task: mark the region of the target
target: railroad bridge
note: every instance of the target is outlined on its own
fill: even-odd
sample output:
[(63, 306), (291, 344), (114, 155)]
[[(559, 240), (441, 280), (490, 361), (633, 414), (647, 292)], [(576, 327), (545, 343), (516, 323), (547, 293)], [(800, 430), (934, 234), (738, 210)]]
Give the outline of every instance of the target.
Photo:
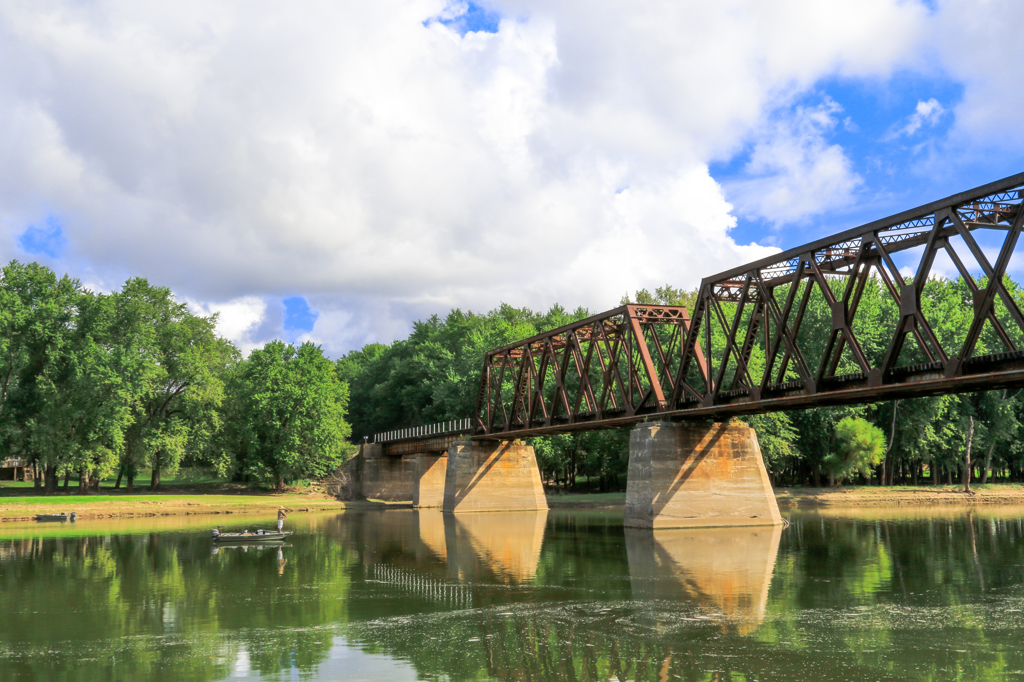
[[(474, 414), (465, 419), (374, 434), (362, 447), (359, 463), (366, 496), (413, 500), (415, 505), (453, 512), (545, 509), (546, 503), (533, 449), (522, 442), (523, 437), (599, 429), (631, 427), (625, 525), (649, 528), (779, 524), (781, 520), (754, 431), (733, 417), (775, 411), (1024, 386), (1024, 314), (1006, 282), (1024, 221), (1024, 172), (704, 279), (691, 312), (680, 306), (626, 305), (491, 351), (485, 355)], [(970, 296), (958, 313), (971, 320), (965, 336), (951, 338), (935, 326), (932, 309), (922, 303), (926, 285), (936, 269), (961, 276)], [(857, 315), (867, 286), (882, 287), (890, 314), (872, 319)], [(882, 339), (883, 352), (870, 352), (865, 338)], [(815, 306), (830, 313), (824, 324), (808, 312)]]

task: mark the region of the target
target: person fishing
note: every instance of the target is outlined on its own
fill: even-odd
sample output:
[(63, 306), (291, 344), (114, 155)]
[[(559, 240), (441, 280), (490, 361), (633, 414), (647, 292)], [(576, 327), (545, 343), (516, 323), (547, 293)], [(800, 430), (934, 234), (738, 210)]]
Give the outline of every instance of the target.
[(283, 508), (284, 507), (279, 507), (277, 518), (277, 529), (280, 533), (283, 529), (283, 523), (287, 516)]

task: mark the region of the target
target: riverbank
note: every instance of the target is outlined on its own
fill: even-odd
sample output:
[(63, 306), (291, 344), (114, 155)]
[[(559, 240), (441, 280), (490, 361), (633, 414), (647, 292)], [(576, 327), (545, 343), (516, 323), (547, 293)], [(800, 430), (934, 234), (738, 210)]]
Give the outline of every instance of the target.
[[(409, 503), (388, 503), (376, 500), (341, 502), (316, 489), (305, 492), (261, 492), (240, 488), (230, 492), (171, 491), (155, 494), (63, 494), (40, 496), (0, 489), (0, 521), (22, 521), (35, 519), (35, 515), (76, 511), (79, 518), (120, 518), (197, 515), (273, 513), (281, 506), (289, 513), (410, 507)], [(775, 491), (780, 508), (793, 509), (1020, 505), (1024, 507), (1024, 485), (1010, 484), (974, 486), (974, 494), (968, 495), (958, 486), (883, 487), (855, 486), (837, 488), (780, 488)], [(617, 509), (625, 506), (625, 492), (607, 493), (554, 493), (546, 496), (551, 509)]]
[(989, 484), (985, 485), (972, 485), (972, 494), (965, 493), (961, 485), (921, 486), (854, 486), (835, 488), (781, 488), (774, 490), (780, 507), (791, 508), (820, 507), (877, 507), (900, 506), (939, 506), (1020, 505), (1024, 504), (1024, 484)]
[(36, 515), (75, 511), (79, 518), (121, 518), (197, 515), (275, 513), (279, 507), (284, 507), (287, 513), (327, 511), (340, 511), (346, 508), (385, 508), (387, 503), (367, 501), (343, 503), (319, 491), (299, 492), (263, 492), (244, 489), (233, 491), (169, 491), (153, 494), (57, 494), (50, 496), (31, 495), (0, 489), (0, 522), (33, 520)]
[[(774, 491), (780, 508), (864, 507), (931, 506), (1024, 505), (1024, 485), (1015, 484), (972, 485), (973, 494), (964, 494), (962, 486), (851, 486), (836, 488), (779, 488)], [(547, 498), (551, 508), (616, 508), (625, 506), (625, 492), (591, 494), (583, 493), (549, 494)]]

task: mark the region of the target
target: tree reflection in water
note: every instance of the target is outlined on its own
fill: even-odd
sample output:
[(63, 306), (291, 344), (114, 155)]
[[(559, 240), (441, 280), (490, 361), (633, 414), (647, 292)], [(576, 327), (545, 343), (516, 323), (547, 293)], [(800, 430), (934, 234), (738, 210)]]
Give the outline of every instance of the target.
[(286, 546), (221, 549), (214, 554), (204, 525), (185, 532), (104, 535), (82, 526), (73, 537), (34, 527), (21, 539), (0, 540), (0, 679), (221, 679), (246, 673), (314, 679), (344, 677), (357, 653), (382, 655), (366, 679), (388, 679), (400, 662), (410, 662), (418, 676), (462, 680), (753, 680), (1006, 679), (1024, 667), (1019, 633), (1024, 629), (1024, 527), (1017, 509), (970, 514), (945, 511), (905, 516), (796, 514), (791, 528), (624, 532), (620, 515), (598, 511), (456, 515), (422, 511), (391, 511), (308, 517)]

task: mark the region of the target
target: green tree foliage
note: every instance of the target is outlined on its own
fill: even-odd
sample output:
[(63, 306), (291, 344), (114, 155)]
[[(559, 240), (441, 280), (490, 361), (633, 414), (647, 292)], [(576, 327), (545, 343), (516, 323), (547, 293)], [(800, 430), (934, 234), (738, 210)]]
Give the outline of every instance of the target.
[(112, 295), (111, 346), (117, 367), (124, 379), (132, 413), (131, 424), (126, 433), (122, 465), (131, 490), (136, 471), (145, 467), (151, 470), (151, 489), (159, 488), (161, 475), (175, 472), (189, 452), (198, 458), (213, 444), (220, 419), (220, 409), (224, 396), (224, 373), (237, 359), (237, 349), (214, 333), (215, 319), (196, 316), (166, 288), (152, 286), (142, 278), (128, 280), (120, 292)]
[(67, 277), (59, 278), (50, 270), (35, 263), (24, 265), (14, 260), (2, 269), (0, 284), (0, 351), (3, 355), (0, 380), (0, 437), (7, 454), (33, 462), (42, 471), (48, 493), (54, 491), (59, 471), (72, 469), (84, 474), (100, 475), (110, 472), (122, 443), (122, 430), (128, 420), (121, 380), (112, 364), (108, 348), (105, 344), (106, 317), (103, 299), (81, 289), (78, 282)]
[(571, 313), (556, 305), (543, 315), (524, 308), (503, 305), (485, 315), (453, 310), (443, 319), (435, 315), (424, 321), (416, 322), (409, 337), (389, 345), (373, 344), (347, 354), (337, 362), (338, 377), (350, 385), (352, 398), (351, 421), (356, 436), (371, 435), (380, 431), (468, 417), (475, 406), (484, 354), (490, 350), (585, 317), (590, 313), (581, 308)]
[[(168, 290), (135, 277), (113, 294), (98, 294), (82, 289), (79, 283), (35, 263), (25, 265), (14, 261), (0, 270), (0, 450), (2, 458), (19, 457), (39, 468), (51, 493), (60, 474), (76, 474), (83, 491), (116, 472), (131, 491), (137, 474), (149, 470), (151, 488), (158, 489), (162, 475), (172, 474), (183, 464), (214, 465), (225, 474), (243, 473), (253, 478), (276, 483), (324, 475), (338, 466), (352, 448), (344, 440), (351, 434), (345, 418), (349, 390), (331, 361), (310, 343), (296, 348), (275, 341), (242, 362), (235, 346), (215, 334), (216, 317), (196, 316)], [(444, 359), (444, 343), (430, 337), (430, 353), (416, 361), (428, 369)], [(455, 388), (442, 386), (437, 395), (442, 402), (458, 399)], [(422, 334), (431, 337), (430, 325), (425, 325)], [(362, 355), (373, 358), (372, 347)]]
[(880, 464), (885, 447), (885, 437), (881, 429), (864, 419), (855, 417), (844, 417), (835, 427), (836, 448), (825, 457), (824, 464), (826, 469), (837, 484), (857, 473), (870, 477), (872, 468)]
[[(338, 378), (334, 364), (323, 355), (319, 347), (307, 342), (297, 348), (279, 341), (274, 341), (253, 352), (239, 367), (232, 387), (235, 423), (231, 429), (237, 440), (234, 444), (235, 465), (248, 475), (262, 481), (275, 483), (279, 489), (294, 480), (325, 476), (342, 464), (354, 449), (345, 442), (352, 430), (344, 418), (349, 398), (348, 386)], [(222, 463), (222, 469), (233, 468)]]

